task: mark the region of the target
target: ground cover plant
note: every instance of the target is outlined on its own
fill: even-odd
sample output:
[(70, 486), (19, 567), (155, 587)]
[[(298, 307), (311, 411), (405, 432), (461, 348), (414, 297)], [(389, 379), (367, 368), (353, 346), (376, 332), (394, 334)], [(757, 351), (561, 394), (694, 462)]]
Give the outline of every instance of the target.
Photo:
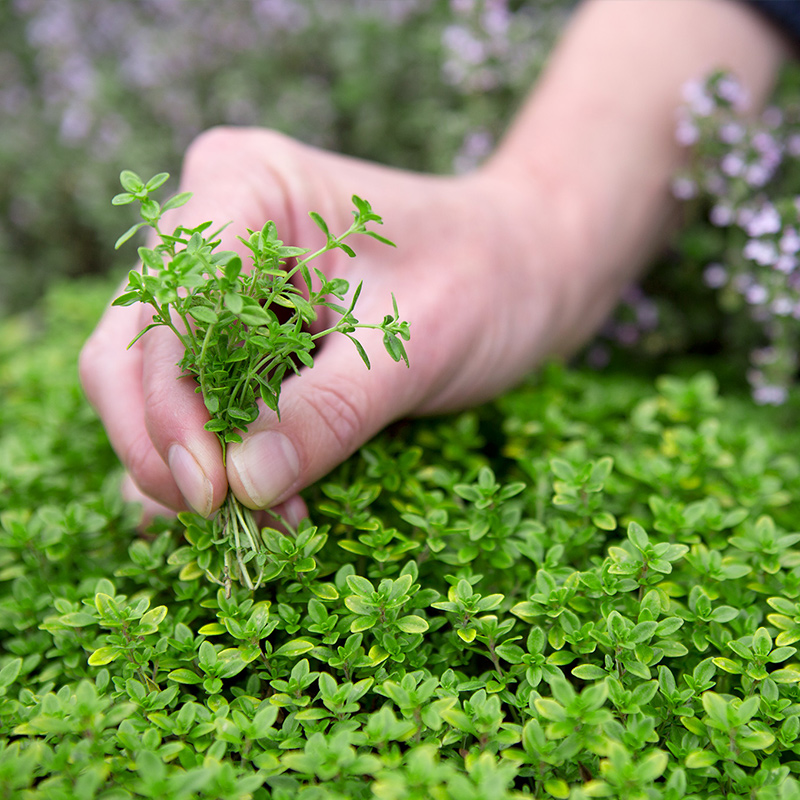
[(781, 409), (756, 408), (748, 398), (721, 397), (709, 372), (650, 380), (552, 367), (530, 384), (481, 409), (452, 418), (397, 424), (307, 493), (312, 518), (293, 535), (267, 530), (265, 541), (278, 570), (256, 593), (234, 583), (229, 597), (198, 566), (204, 534), (167, 521), (139, 533), (136, 512), (118, 499), (116, 462), (75, 378), (74, 356), (109, 292), (83, 283), (52, 293), (44, 314), (7, 319), (0, 335), (0, 782), (4, 796), (26, 798), (212, 797), (217, 798), (476, 798), (798, 798), (800, 589), (797, 434), (785, 424), (796, 412), (796, 399)]

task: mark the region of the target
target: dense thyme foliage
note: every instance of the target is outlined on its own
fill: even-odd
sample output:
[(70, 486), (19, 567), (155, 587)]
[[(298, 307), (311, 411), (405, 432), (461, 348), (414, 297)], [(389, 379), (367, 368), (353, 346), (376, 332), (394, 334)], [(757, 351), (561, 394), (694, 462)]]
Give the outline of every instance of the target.
[(255, 594), (235, 584), (229, 598), (196, 567), (203, 546), (201, 530), (184, 539), (179, 525), (164, 522), (140, 535), (135, 512), (118, 500), (114, 456), (78, 389), (74, 363), (80, 341), (96, 318), (108, 289), (76, 286), (51, 295), (46, 316), (7, 319), (0, 337), (0, 785), (5, 796), (24, 798), (445, 798), (501, 800), (508, 798), (799, 798), (800, 692), (800, 596), (798, 435), (783, 425), (797, 403), (773, 411), (718, 393), (710, 374), (648, 381), (550, 368), (538, 380), (473, 413), (394, 426), (306, 494), (313, 517), (294, 535), (268, 531), (267, 544), (278, 568)]

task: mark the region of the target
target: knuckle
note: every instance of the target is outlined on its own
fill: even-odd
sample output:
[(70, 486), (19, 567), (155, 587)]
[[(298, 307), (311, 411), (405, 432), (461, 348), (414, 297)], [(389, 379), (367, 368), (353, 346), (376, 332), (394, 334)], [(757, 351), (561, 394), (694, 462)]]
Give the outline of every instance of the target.
[(228, 167), (246, 162), (252, 167), (253, 159), (266, 152), (273, 152), (274, 149), (285, 150), (292, 140), (287, 136), (271, 130), (247, 128), (220, 125), (208, 129), (197, 135), (189, 145), (184, 156), (183, 169), (184, 176), (207, 172), (210, 166), (217, 165)]
[(360, 444), (366, 424), (367, 399), (361, 391), (351, 384), (329, 384), (315, 387), (313, 392), (308, 393), (304, 399), (311, 406), (323, 425), (343, 450), (350, 451)]
[(184, 171), (198, 164), (203, 164), (211, 159), (230, 152), (235, 152), (239, 145), (243, 132), (236, 128), (222, 125), (210, 128), (197, 135), (189, 145), (186, 151), (184, 159)]

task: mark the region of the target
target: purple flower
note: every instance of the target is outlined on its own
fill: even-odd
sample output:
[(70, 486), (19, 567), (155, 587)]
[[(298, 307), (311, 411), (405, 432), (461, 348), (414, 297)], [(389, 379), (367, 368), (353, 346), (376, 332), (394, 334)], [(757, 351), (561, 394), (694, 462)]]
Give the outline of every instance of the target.
[(454, 171), (459, 174), (467, 172), (477, 167), (480, 162), (490, 154), (494, 145), (494, 140), (491, 134), (485, 129), (478, 129), (467, 133), (461, 147), (454, 159)]
[(721, 170), (727, 175), (731, 177), (741, 176), (745, 169), (746, 165), (744, 158), (740, 153), (734, 151), (726, 154), (723, 158), (720, 165)]
[(752, 305), (762, 305), (768, 300), (768, 292), (766, 288), (758, 283), (753, 283), (746, 291), (744, 295), (747, 302)]
[(712, 207), (709, 217), (712, 224), (718, 227), (726, 227), (732, 224), (735, 218), (733, 209), (729, 206), (718, 203)]
[(765, 185), (771, 177), (772, 171), (765, 164), (759, 163), (748, 165), (744, 175), (746, 182), (751, 186), (756, 187), (760, 187)]
[(739, 121), (728, 121), (721, 125), (718, 132), (719, 139), (726, 144), (737, 144), (744, 138), (745, 132), (744, 126)]
[(788, 316), (792, 314), (795, 304), (788, 296), (781, 296), (774, 299), (770, 307), (773, 313), (777, 316)]
[(788, 392), (786, 387), (774, 385), (765, 384), (755, 388), (753, 392), (753, 398), (756, 403), (760, 405), (782, 405), (788, 400)]
[(677, 124), (675, 133), (676, 141), (683, 146), (690, 146), (696, 143), (699, 138), (699, 130), (696, 124), (688, 118), (682, 117)]
[(706, 285), (712, 288), (719, 288), (725, 285), (728, 281), (728, 273), (724, 266), (718, 263), (714, 263), (709, 265), (704, 271), (703, 275)]
[(704, 83), (697, 80), (692, 80), (687, 82), (683, 85), (682, 92), (684, 99), (688, 104), (691, 110), (695, 115), (703, 117), (708, 116), (714, 111), (715, 107), (714, 99), (708, 93)]
[(740, 111), (744, 110), (748, 104), (749, 98), (746, 91), (740, 82), (732, 76), (723, 76), (717, 83), (716, 88), (716, 92), (719, 97), (729, 103), (735, 108)]
[(697, 195), (697, 187), (694, 181), (690, 178), (684, 176), (682, 177), (676, 177), (672, 183), (672, 191), (674, 196), (678, 199), (683, 200), (687, 200)]
[(445, 28), (442, 36), (443, 46), (460, 60), (469, 65), (476, 65), (482, 63), (487, 57), (486, 47), (469, 29), (462, 25), (450, 25)]
[(782, 220), (779, 213), (773, 204), (765, 202), (749, 221), (747, 225), (743, 226), (751, 237), (758, 237), (768, 234), (774, 234), (780, 232)]
[(761, 266), (770, 266), (775, 264), (778, 259), (778, 254), (776, 246), (772, 241), (753, 238), (746, 243), (743, 249), (743, 254), (746, 259), (753, 261)]
[(614, 327), (614, 335), (617, 341), (624, 346), (632, 346), (636, 344), (640, 337), (640, 332), (634, 323), (620, 323)]
[(794, 254), (800, 251), (800, 237), (794, 227), (787, 227), (784, 230), (779, 242), (779, 246), (782, 253), (787, 254)]
[(773, 266), (776, 270), (786, 274), (793, 272), (797, 265), (798, 261), (796, 256), (788, 254), (781, 254), (775, 261)]
[(786, 138), (786, 147), (787, 151), (792, 157), (800, 157), (800, 134), (792, 134)]

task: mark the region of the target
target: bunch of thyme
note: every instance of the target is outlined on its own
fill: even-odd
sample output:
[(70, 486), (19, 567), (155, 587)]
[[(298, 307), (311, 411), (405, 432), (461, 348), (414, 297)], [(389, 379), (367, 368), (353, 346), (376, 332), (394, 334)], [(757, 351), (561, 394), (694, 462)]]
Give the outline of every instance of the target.
[[(151, 195), (168, 180), (168, 173), (161, 173), (146, 181), (127, 169), (119, 176), (124, 191), (112, 199), (114, 206), (139, 202), (141, 221), (129, 228), (116, 242), (117, 249), (143, 227), (152, 228), (158, 243), (138, 250), (142, 270), (131, 270), (126, 289), (112, 305), (150, 304), (154, 312), (151, 321), (136, 335), (131, 345), (153, 327), (167, 326), (183, 344), (184, 354), (179, 364), (182, 374), (193, 376), (210, 417), (204, 428), (217, 434), (225, 456), (227, 443), (242, 441), (242, 434), (258, 416), (258, 398), (278, 414), (282, 380), (302, 367), (313, 367), (313, 352), (320, 338), (339, 332), (351, 340), (368, 369), (371, 365), (365, 349), (353, 334), (359, 327), (383, 330), (384, 346), (394, 361), (408, 361), (403, 342), (409, 339), (408, 323), (399, 319), (396, 301), (392, 295), (393, 311), (378, 323), (362, 323), (353, 314), (361, 289), (360, 282), (348, 302), (349, 282), (340, 278), (329, 279), (309, 262), (336, 248), (353, 257), (355, 253), (345, 240), (359, 232), (392, 246), (391, 242), (366, 226), (370, 223), (383, 224), (368, 202), (354, 195), (353, 223), (343, 234), (333, 235), (324, 220), (314, 212), (309, 215), (326, 236), (325, 244), (316, 251), (286, 245), (279, 239), (275, 223), (269, 220), (260, 231), (248, 230), (248, 238), (239, 237), (250, 252), (252, 264), (246, 269), (238, 253), (219, 249), (221, 231), (206, 221), (194, 227), (179, 226), (169, 234), (160, 227), (163, 214), (188, 202), (192, 193), (179, 193), (160, 205)], [(208, 565), (204, 569), (211, 579), (229, 589), (234, 577), (250, 590), (260, 586), (269, 557), (252, 513), (230, 493), (209, 526), (213, 543), (221, 546), (223, 554), (222, 576), (215, 576)], [(334, 312), (336, 323), (314, 333), (309, 330), (323, 308)], [(255, 578), (250, 575), (249, 563), (255, 568)]]

